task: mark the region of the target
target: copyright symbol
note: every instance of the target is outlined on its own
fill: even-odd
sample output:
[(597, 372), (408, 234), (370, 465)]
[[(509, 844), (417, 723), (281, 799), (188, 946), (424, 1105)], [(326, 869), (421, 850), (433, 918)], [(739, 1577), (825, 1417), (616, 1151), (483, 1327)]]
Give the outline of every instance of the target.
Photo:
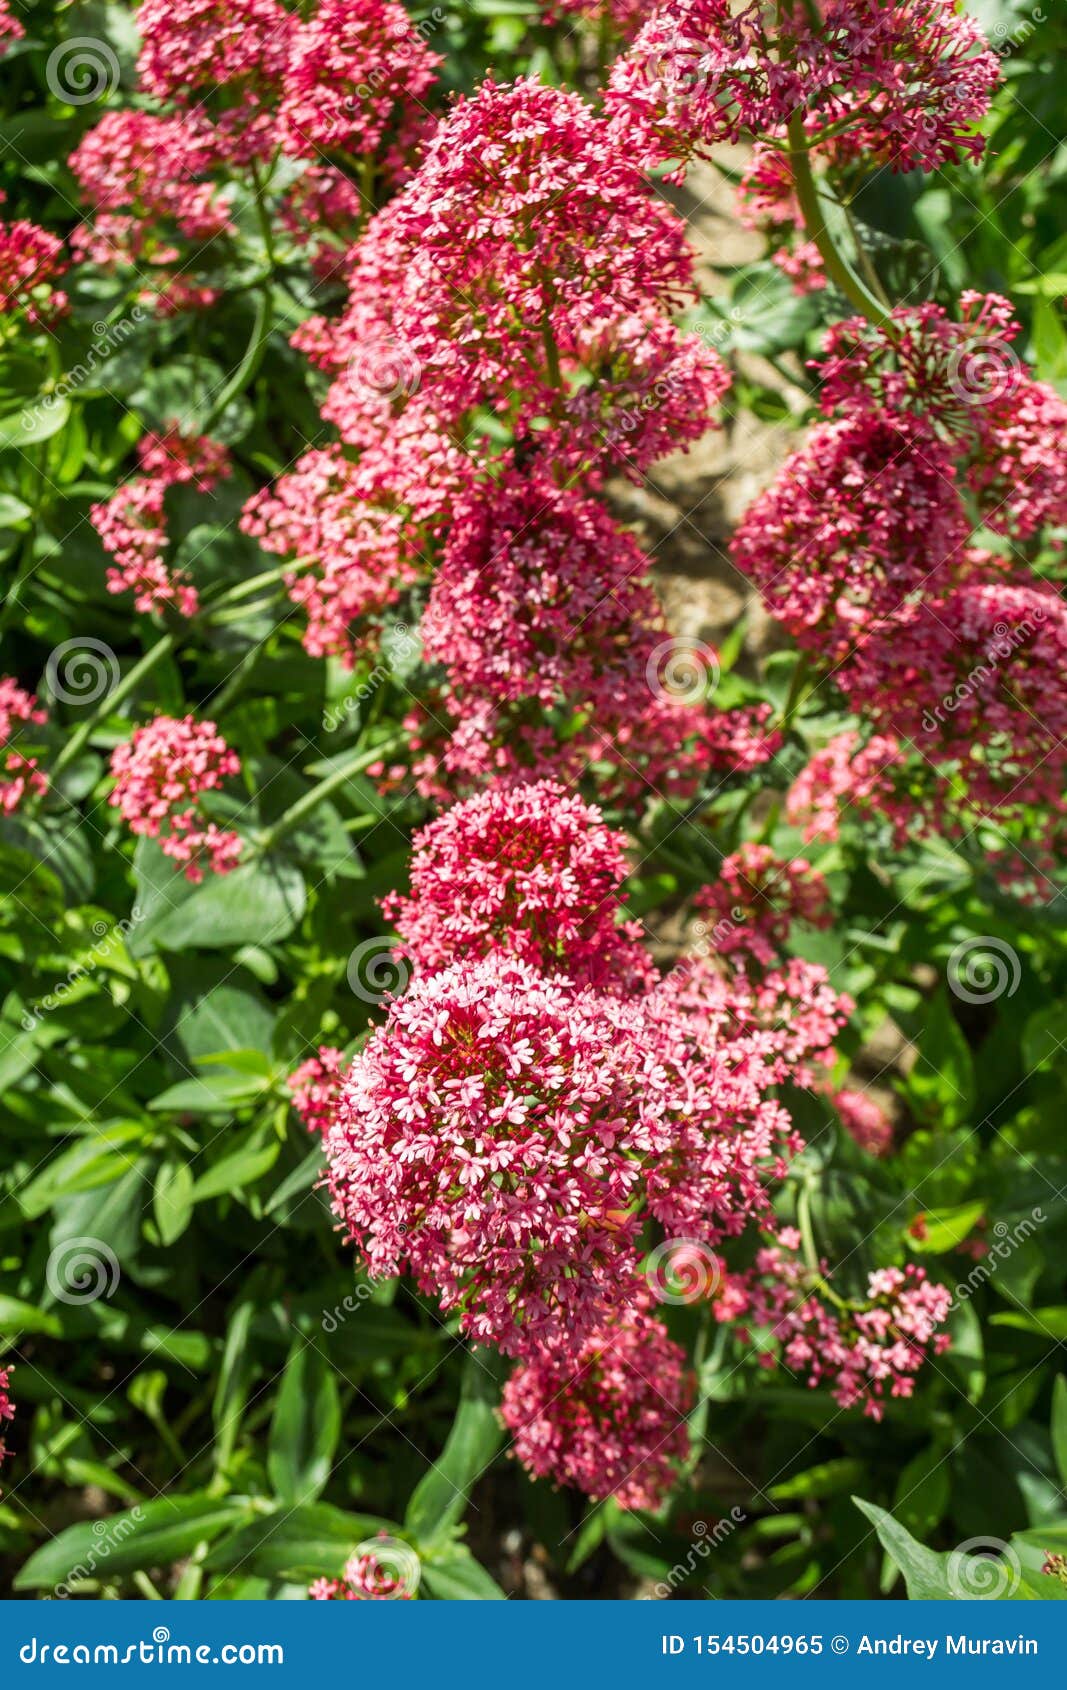
[(846, 1637), (839, 1635), (832, 1638), (831, 1643), (831, 1648), (832, 1652), (838, 1655), (843, 1655), (847, 1653), (849, 1649), (849, 1642)]

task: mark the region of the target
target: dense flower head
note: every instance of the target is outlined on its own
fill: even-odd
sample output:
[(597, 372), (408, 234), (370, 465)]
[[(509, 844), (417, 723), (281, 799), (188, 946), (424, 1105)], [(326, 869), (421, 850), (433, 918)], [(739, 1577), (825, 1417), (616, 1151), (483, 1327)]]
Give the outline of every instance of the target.
[[(337, 377), (323, 411), (349, 443), (383, 450), (398, 416), (412, 408), (421, 431), (470, 445), (475, 430), (483, 457), (493, 449), (478, 412), (492, 412), (529, 454), (571, 470), (616, 458), (639, 468), (664, 450), (704, 432), (728, 380), (720, 359), (698, 336), (681, 336), (664, 314), (692, 297), (692, 259), (680, 221), (652, 192), (605, 124), (577, 95), (523, 80), (502, 88), (488, 80), (472, 98), (459, 101), (431, 138), (418, 170), (403, 192), (375, 217), (351, 254), (349, 307), (337, 324), (305, 323), (293, 340)], [(396, 497), (410, 497), (395, 460), (393, 476)]]
[(823, 408), (850, 417), (899, 420), (913, 427), (916, 418), (950, 448), (958, 467), (958, 478), (992, 531), (1023, 540), (1043, 526), (1067, 523), (1067, 404), (1049, 385), (1036, 381), (1013, 348), (1021, 328), (1008, 301), (995, 294), (962, 293), (957, 319), (936, 303), (896, 308), (885, 326), (854, 317), (831, 327), (826, 336), (826, 357), (821, 366)]
[[(949, 1346), (949, 1335), (939, 1331), (951, 1310), (952, 1298), (947, 1288), (929, 1281), (922, 1267), (882, 1268), (869, 1275), (865, 1305), (842, 1307), (825, 1297), (826, 1267), (816, 1273), (791, 1251), (800, 1239), (787, 1228), (780, 1243), (761, 1248), (751, 1272), (730, 1275), (716, 1301), (716, 1315), (723, 1321), (740, 1322), (738, 1334), (747, 1343), (750, 1328), (763, 1329), (778, 1347), (778, 1359), (791, 1373), (805, 1377), (811, 1389), (827, 1383), (836, 1402), (845, 1410), (862, 1404), (864, 1414), (878, 1422), (884, 1417), (886, 1397), (907, 1398), (914, 1393), (915, 1376), (929, 1356), (941, 1354)], [(775, 1352), (767, 1350), (761, 1359), (764, 1365), (775, 1366)]]
[(853, 808), (859, 817), (879, 810), (892, 818), (898, 837), (905, 838), (911, 823), (910, 807), (898, 794), (896, 772), (903, 760), (903, 751), (894, 737), (877, 733), (864, 742), (858, 730), (844, 730), (813, 754), (792, 784), (786, 799), (785, 819), (800, 829), (806, 842), (833, 841), (839, 837), (843, 814)]
[(529, 1354), (549, 1342), (578, 1341), (598, 1324), (635, 1274), (637, 1222), (629, 1208), (640, 1172), (635, 1154), (653, 1142), (636, 1106), (632, 1055), (616, 1028), (628, 1022), (622, 1005), (541, 975), (524, 963), (493, 956), (416, 978), (353, 1063), (337, 1122), (325, 1139), (334, 1203), (375, 1277), (409, 1270), (425, 1292), (438, 1296), (445, 1312), (459, 1309), (462, 1329), (476, 1341), (492, 1341), (508, 1354)]
[(202, 879), (205, 863), (214, 873), (225, 873), (236, 867), (241, 848), (240, 837), (205, 821), (197, 801), (203, 794), (220, 788), (227, 777), (240, 773), (240, 760), (217, 731), (214, 722), (161, 716), (135, 729), (131, 739), (115, 748), (110, 761), (115, 784), (109, 802), (116, 807), (134, 834), (160, 839), (162, 853), (185, 865), (186, 878), (196, 883)]
[(985, 112), (1000, 75), (999, 64), (974, 19), (959, 11), (956, 0), (828, 0), (818, 9), (799, 3), (779, 6), (760, 0), (737, 6), (729, 0), (674, 0), (653, 12), (628, 53), (613, 67), (608, 99), (621, 125), (649, 160), (683, 160), (743, 135), (779, 140), (794, 113), (800, 117), (809, 143), (833, 126), (844, 130), (852, 146), (896, 170), (931, 169), (981, 154), (983, 142), (975, 127)]
[(357, 490), (358, 471), (338, 446), (309, 450), (273, 486), (251, 497), (242, 514), (241, 527), (271, 553), (300, 560), (300, 567), (287, 577), (289, 596), (308, 614), (304, 645), (313, 656), (338, 655), (351, 665), (361, 638), (376, 625), (383, 612), (421, 574), (421, 561), (400, 514), (370, 505)]
[(866, 638), (837, 677), (852, 706), (885, 733), (911, 746), (937, 774), (941, 825), (958, 832), (973, 825), (974, 811), (1002, 823), (1026, 819), (1027, 808), (1035, 807), (1041, 820), (1030, 824), (1031, 837), (1041, 854), (1062, 827), (1067, 749), (1067, 605), (1054, 589), (1032, 578), (964, 581), (943, 597), (906, 606), (887, 627)]
[(638, 1299), (595, 1332), (576, 1353), (560, 1355), (550, 1351), (516, 1368), (503, 1393), (502, 1416), (513, 1437), (515, 1455), (532, 1475), (575, 1488), (597, 1502), (612, 1497), (623, 1508), (655, 1509), (662, 1503), (689, 1451), (685, 1419), (696, 1393), (683, 1349), (670, 1339), (665, 1328)]
[(762, 964), (775, 962), (796, 919), (821, 928), (827, 926), (831, 918), (828, 887), (823, 876), (804, 858), (783, 859), (769, 846), (750, 841), (722, 860), (718, 882), (702, 890), (695, 900), (695, 907), (708, 913), (713, 948), (721, 955), (748, 954)]
[[(760, 723), (740, 714), (712, 716), (703, 706), (713, 673), (714, 653), (701, 647), (679, 685), (672, 683), (680, 643), (667, 638), (659, 606), (647, 579), (649, 559), (597, 501), (558, 488), (545, 475), (513, 473), (457, 502), (421, 628), (424, 656), (444, 669), (445, 683), (429, 710), (426, 744), (430, 755), (416, 769), (428, 792), (437, 793), (440, 774), (463, 787), (549, 777), (571, 782), (593, 767), (601, 779), (600, 791), (691, 790), (702, 769), (712, 765), (744, 767), (759, 759)], [(452, 729), (444, 746), (436, 741), (442, 722)]]
[(383, 161), (388, 175), (396, 180), (431, 121), (424, 103), (441, 57), (430, 50), (402, 7), (393, 0), (322, 0), (310, 18), (296, 29), (285, 74), (280, 115), (283, 148), (296, 155), (314, 158), (321, 152), (341, 151), (356, 158), (378, 155), (388, 139), (388, 155)]
[(893, 1148), (893, 1126), (881, 1105), (867, 1091), (845, 1088), (831, 1092), (831, 1100), (847, 1132), (860, 1147), (876, 1157), (886, 1156)]
[(19, 808), (25, 798), (32, 793), (40, 795), (47, 791), (48, 783), (38, 766), (37, 760), (14, 748), (13, 742), (27, 724), (42, 725), (47, 719), (47, 713), (38, 706), (35, 696), (25, 691), (11, 676), (0, 676), (0, 814), (9, 815)]
[(132, 212), (138, 220), (161, 219), (189, 241), (204, 242), (232, 229), (228, 206), (213, 183), (203, 179), (216, 161), (210, 127), (191, 112), (175, 118), (131, 109), (108, 111), (82, 139), (68, 161), (86, 201), (98, 213)]
[(621, 990), (651, 977), (650, 965), (639, 943), (639, 924), (619, 924), (621, 885), (626, 875), (626, 835), (605, 826), (598, 808), (570, 795), (555, 782), (543, 781), (507, 790), (494, 790), (459, 803), (415, 835), (410, 896), (391, 894), (382, 906), (401, 934), (404, 951), (418, 969), (431, 971), (453, 962), (502, 952), (549, 973), (561, 973), (579, 984)]
[(10, 223), (0, 222), (0, 314), (24, 313), (30, 324), (45, 324), (68, 308), (66, 296), (53, 285), (66, 272), (62, 240), (23, 218)]
[(142, 0), (136, 17), (142, 44), (137, 66), (142, 89), (160, 100), (194, 108), (206, 103), (215, 119), (219, 148), (241, 165), (273, 151), (276, 123), (276, 107), (299, 19), (278, 0)]
[(954, 448), (916, 418), (904, 422), (882, 413), (847, 417), (815, 426), (801, 447), (790, 456), (769, 488), (753, 502), (735, 533), (731, 552), (739, 568), (755, 580), (770, 610), (798, 640), (834, 659), (846, 652), (859, 629), (896, 611), (909, 595), (943, 579), (961, 555), (972, 528), (954, 480)]
[(345, 1057), (337, 1047), (320, 1046), (316, 1055), (309, 1058), (290, 1075), (288, 1081), (293, 1108), (309, 1132), (324, 1134), (335, 1117), (345, 1077)]

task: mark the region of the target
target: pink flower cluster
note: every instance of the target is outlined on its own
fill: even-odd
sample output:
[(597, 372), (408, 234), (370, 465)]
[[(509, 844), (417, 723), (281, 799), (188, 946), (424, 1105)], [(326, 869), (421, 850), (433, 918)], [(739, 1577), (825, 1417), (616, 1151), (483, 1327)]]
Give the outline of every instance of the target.
[(343, 1054), (336, 1047), (320, 1046), (315, 1056), (310, 1057), (291, 1074), (288, 1081), (293, 1107), (310, 1133), (324, 1134), (336, 1112), (344, 1081)]
[(655, 1509), (660, 1505), (689, 1449), (685, 1418), (695, 1397), (695, 1384), (682, 1348), (670, 1339), (664, 1326), (637, 1302), (611, 1320), (574, 1353), (546, 1353), (518, 1367), (503, 1392), (502, 1418), (514, 1437), (514, 1454), (533, 1475), (574, 1487), (596, 1501), (612, 1496), (622, 1508)]
[(205, 866), (218, 875), (235, 868), (243, 845), (239, 835), (205, 820), (197, 801), (205, 793), (219, 789), (226, 778), (240, 773), (240, 761), (216, 730), (214, 722), (160, 717), (135, 729), (130, 740), (119, 745), (111, 755), (111, 770), (115, 784), (109, 800), (120, 812), (134, 834), (160, 839), (162, 852), (185, 866), (186, 877), (194, 883), (202, 880)]
[(0, 57), (4, 54), (13, 42), (24, 37), (25, 31), (21, 23), (12, 13), (10, 9), (9, 0), (0, 0)]
[(105, 550), (116, 560), (107, 571), (107, 588), (112, 593), (133, 591), (136, 610), (147, 613), (168, 605), (186, 618), (195, 615), (200, 605), (197, 590), (181, 572), (169, 570), (164, 560), (166, 547), (165, 498), (168, 487), (189, 484), (206, 493), (230, 472), (228, 451), (221, 443), (201, 436), (184, 435), (174, 425), (161, 435), (147, 434), (136, 448), (141, 474), (124, 483), (105, 503), (93, 505), (88, 514)]
[(999, 62), (974, 21), (951, 0), (828, 0), (817, 8), (799, 2), (774, 7), (758, 0), (737, 6), (730, 0), (673, 0), (655, 10), (627, 54), (613, 67), (608, 97), (621, 127), (649, 161), (687, 160), (722, 142), (745, 137), (781, 141), (792, 118), (800, 118), (806, 144), (816, 144), (832, 130), (856, 153), (897, 170), (930, 169), (980, 154), (983, 142), (976, 129), (1000, 76)]
[[(355, 1060), (338, 1094), (337, 1052), (325, 1048), (291, 1080), (298, 1110), (310, 1127), (323, 1128), (333, 1203), (373, 1276), (409, 1272), (471, 1336), (521, 1360), (505, 1409), (520, 1455), (536, 1471), (616, 1497), (626, 1506), (655, 1506), (681, 1449), (685, 1391), (676, 1349), (648, 1314), (641, 1265), (647, 1224), (706, 1250), (772, 1219), (771, 1194), (799, 1143), (776, 1090), (786, 1079), (804, 1084), (825, 1064), (851, 1006), (814, 964), (775, 959), (751, 977), (712, 958), (680, 964), (662, 979), (641, 951), (636, 927), (622, 919), (623, 840), (604, 826), (598, 811), (545, 780), (468, 799), (423, 830), (416, 843), (410, 894), (386, 900), (416, 971)], [(796, 899), (814, 912), (813, 885), (800, 871)], [(564, 1378), (578, 1382), (554, 1403)]]
[(55, 288), (54, 283), (65, 273), (66, 265), (62, 257), (63, 245), (60, 239), (29, 221), (21, 219), (11, 223), (0, 222), (0, 316), (22, 314), (31, 326), (47, 325), (67, 309), (68, 302), (65, 294)]
[[(141, 297), (165, 314), (215, 304), (218, 243), (237, 239), (236, 214), (250, 192), (263, 199), (296, 244), (307, 247), (313, 269), (325, 276), (335, 271), (372, 202), (375, 175), (391, 186), (403, 178), (432, 119), (425, 106), (438, 61), (402, 8), (391, 0), (322, 0), (303, 20), (278, 0), (142, 0), (137, 19), (142, 45), (138, 66), (140, 92), (163, 104), (164, 111), (109, 111), (83, 139), (69, 161), (94, 217), (74, 238), (77, 254), (104, 268), (132, 268), (143, 285)], [(303, 164), (303, 174), (274, 181), (279, 150)]]
[[(323, 1601), (382, 1600), (412, 1600), (415, 1592), (408, 1585), (403, 1567), (399, 1570), (389, 1562), (394, 1558), (381, 1549), (367, 1547), (350, 1556), (344, 1567), (341, 1579), (319, 1578), (312, 1582), (308, 1591), (309, 1599)], [(415, 1551), (407, 1551), (413, 1564), (416, 1560)]]
[(829, 891), (824, 878), (805, 858), (782, 859), (768, 846), (749, 841), (721, 862), (718, 881), (698, 894), (694, 905), (708, 915), (715, 948), (719, 954), (746, 953), (761, 965), (776, 962), (793, 922), (798, 920), (820, 928), (830, 925)]
[(419, 579), (421, 561), (399, 512), (374, 507), (359, 493), (360, 469), (336, 446), (308, 451), (287, 474), (249, 500), (241, 517), (241, 529), (258, 539), (264, 550), (285, 557), (293, 554), (299, 566), (285, 579), (290, 598), (307, 613), (304, 646), (314, 656), (338, 655), (351, 666), (363, 644), (375, 634), (385, 609), (396, 602), (402, 590)]
[[(808, 835), (833, 833), (836, 795), (887, 809), (899, 838), (923, 821), (961, 835), (985, 817), (1002, 828), (1021, 822), (1037, 840), (1029, 855), (1041, 867), (1064, 823), (1066, 688), (1064, 680), (1064, 605), (1055, 589), (972, 540), (975, 517), (991, 534), (1017, 544), (1049, 531), (1052, 542), (1067, 520), (1067, 404), (1026, 370), (1011, 346), (1018, 329), (1006, 300), (967, 293), (956, 322), (938, 305), (901, 308), (881, 328), (853, 318), (828, 334), (823, 404), (829, 415), (750, 509), (736, 535), (734, 554), (792, 635), (826, 662), (851, 706), (873, 724), (881, 740), (852, 764), (852, 742), (836, 740), (802, 779), (814, 797)], [(906, 807), (889, 766), (917, 752), (925, 767), (925, 797)]]
[[(350, 256), (348, 308), (337, 323), (313, 318), (294, 340), (336, 379), (323, 411), (348, 443), (362, 448), (368, 490), (439, 515), (452, 495), (500, 455), (499, 430), (506, 427), (512, 463), (517, 452), (558, 473), (600, 473), (612, 466), (636, 472), (668, 449), (703, 434), (728, 380), (719, 360), (698, 337), (680, 335), (665, 313), (692, 298), (692, 261), (679, 220), (657, 199), (604, 122), (577, 95), (524, 80), (503, 88), (488, 80), (473, 98), (460, 101), (436, 130), (407, 188), (374, 218)], [(477, 414), (482, 407), (496, 418), (492, 437)]]
[(860, 1147), (876, 1157), (888, 1155), (893, 1147), (893, 1130), (891, 1122), (883, 1109), (868, 1092), (845, 1088), (831, 1093), (831, 1100), (847, 1132)]
[(415, 837), (410, 895), (389, 894), (382, 906), (401, 934), (404, 951), (418, 970), (431, 973), (458, 957), (479, 958), (495, 953), (510, 955), (547, 975), (564, 974), (581, 985), (620, 991), (651, 979), (649, 960), (639, 942), (640, 924), (619, 921), (620, 889), (627, 872), (624, 835), (605, 826), (598, 808), (569, 795), (555, 782), (544, 781), (506, 790), (492, 790), (454, 806)]
[(869, 1276), (865, 1304), (843, 1303), (827, 1286), (825, 1265), (813, 1270), (793, 1253), (801, 1239), (793, 1229), (782, 1229), (778, 1244), (762, 1247), (750, 1272), (731, 1275), (716, 1297), (715, 1312), (719, 1321), (735, 1323), (739, 1339), (747, 1343), (753, 1328), (764, 1332), (777, 1348), (764, 1350), (761, 1362), (771, 1368), (779, 1362), (792, 1373), (805, 1377), (811, 1389), (827, 1383), (834, 1399), (843, 1410), (862, 1404), (864, 1414), (877, 1422), (884, 1418), (886, 1398), (907, 1398), (913, 1394), (916, 1375), (930, 1355), (939, 1355), (950, 1345), (949, 1335), (938, 1331), (951, 1309), (951, 1294), (947, 1288), (930, 1282), (921, 1266), (879, 1269)]
[(6, 778), (0, 780), (0, 814), (9, 815), (19, 808), (26, 796), (31, 793), (42, 794), (47, 791), (48, 782), (39, 769), (37, 759), (14, 749), (13, 742), (25, 724), (43, 724), (47, 719), (46, 712), (37, 706), (36, 698), (20, 687), (13, 677), (0, 675), (0, 771)]

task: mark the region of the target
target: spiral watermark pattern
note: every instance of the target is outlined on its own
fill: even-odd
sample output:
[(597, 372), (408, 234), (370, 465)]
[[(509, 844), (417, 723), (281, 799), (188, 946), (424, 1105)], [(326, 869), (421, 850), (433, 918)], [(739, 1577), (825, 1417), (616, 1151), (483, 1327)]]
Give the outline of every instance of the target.
[(353, 354), (347, 364), (347, 383), (354, 393), (386, 400), (408, 397), (418, 389), (421, 378), (421, 365), (413, 350), (407, 343), (392, 335), (384, 335), (365, 341)]
[(406, 1542), (383, 1533), (357, 1545), (346, 1565), (345, 1577), (352, 1587), (381, 1599), (411, 1600), (415, 1596), (421, 1578), (421, 1564), (417, 1552)]
[(963, 941), (954, 948), (948, 960), (947, 976), (950, 989), (957, 998), (970, 1004), (984, 1004), (1005, 996), (1010, 997), (1017, 991), (1021, 978), (1021, 962), (1015, 949), (1005, 941), (989, 935), (979, 935)]
[(978, 405), (990, 403), (1012, 390), (1019, 376), (1022, 364), (1013, 349), (997, 337), (973, 337), (954, 351), (949, 361), (948, 380), (953, 393), (958, 400), (967, 405)]
[(721, 676), (717, 652), (705, 642), (687, 637), (672, 637), (660, 642), (649, 655), (646, 665), (646, 681), (651, 691), (656, 697), (676, 703), (694, 704), (708, 698), (714, 691)]
[(671, 1239), (663, 1242), (650, 1253), (645, 1265), (645, 1275), (653, 1296), (658, 1302), (669, 1305), (687, 1305), (710, 1298), (719, 1287), (722, 1271), (719, 1259), (707, 1245), (694, 1239)]
[(407, 960), (396, 952), (394, 940), (376, 936), (358, 944), (350, 955), (346, 969), (346, 976), (351, 992), (362, 1001), (372, 1004), (380, 1004), (386, 997), (398, 996), (404, 991), (410, 978), (411, 968)]
[(947, 1572), (948, 1584), (954, 1600), (1008, 1599), (1015, 1592), (1021, 1580), (1021, 1565), (1019, 1557), (1009, 1544), (997, 1538), (978, 1537), (965, 1541), (949, 1557)]
[(76, 636), (55, 647), (48, 657), (45, 668), (47, 686), (55, 699), (68, 704), (92, 705), (112, 690), (119, 678), (119, 665), (115, 652), (103, 641), (90, 636)]
[(63, 1241), (51, 1251), (46, 1264), (45, 1276), (47, 1287), (56, 1300), (71, 1305), (82, 1305), (111, 1297), (117, 1288), (121, 1277), (119, 1263), (114, 1253), (106, 1243), (93, 1237), (76, 1237)]
[(71, 106), (91, 104), (109, 95), (118, 84), (120, 69), (116, 54), (106, 42), (93, 37), (79, 36), (61, 43), (53, 49), (47, 60), (45, 74), (47, 87), (56, 98)]

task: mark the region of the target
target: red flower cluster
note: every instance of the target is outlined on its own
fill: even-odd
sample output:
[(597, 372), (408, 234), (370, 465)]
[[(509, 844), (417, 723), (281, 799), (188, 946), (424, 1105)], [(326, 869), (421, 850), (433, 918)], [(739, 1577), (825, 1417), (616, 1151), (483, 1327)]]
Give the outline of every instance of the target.
[(791, 1372), (806, 1378), (811, 1389), (827, 1383), (834, 1399), (844, 1410), (862, 1404), (864, 1414), (877, 1422), (884, 1418), (886, 1398), (908, 1398), (914, 1392), (915, 1376), (929, 1356), (941, 1354), (949, 1345), (949, 1336), (938, 1331), (951, 1309), (951, 1294), (946, 1287), (931, 1283), (920, 1266), (881, 1269), (869, 1275), (866, 1304), (845, 1304), (827, 1288), (825, 1264), (814, 1270), (792, 1253), (801, 1240), (793, 1229), (782, 1229), (778, 1244), (762, 1248), (750, 1273), (731, 1275), (714, 1302), (716, 1315), (721, 1321), (740, 1322), (736, 1334), (747, 1343), (752, 1328), (762, 1329), (777, 1348), (764, 1350), (760, 1361), (769, 1368), (781, 1363)]
[(133, 591), (136, 610), (147, 613), (169, 604), (183, 617), (195, 616), (200, 604), (197, 590), (182, 573), (169, 570), (164, 560), (166, 547), (165, 498), (168, 487), (190, 483), (202, 491), (210, 491), (220, 478), (230, 474), (228, 452), (222, 444), (204, 437), (182, 435), (175, 425), (161, 435), (148, 434), (138, 443), (137, 454), (142, 474), (121, 485), (106, 503), (91, 506), (90, 518), (106, 551), (116, 560), (106, 573), (109, 592)]
[(134, 834), (160, 839), (163, 853), (184, 865), (187, 879), (199, 883), (206, 865), (215, 873), (226, 873), (237, 865), (242, 843), (236, 832), (220, 830), (215, 823), (205, 821), (197, 801), (203, 793), (217, 790), (226, 778), (240, 772), (240, 761), (216, 730), (213, 722), (161, 717), (134, 730), (131, 740), (118, 746), (112, 754), (110, 767), (115, 783), (109, 802), (116, 806)]
[(0, 779), (0, 814), (8, 815), (17, 810), (28, 793), (44, 794), (49, 784), (38, 768), (38, 761), (13, 748), (13, 742), (24, 724), (43, 724), (47, 719), (46, 712), (37, 706), (36, 698), (20, 687), (12, 676), (0, 676), (0, 774), (8, 778)]

